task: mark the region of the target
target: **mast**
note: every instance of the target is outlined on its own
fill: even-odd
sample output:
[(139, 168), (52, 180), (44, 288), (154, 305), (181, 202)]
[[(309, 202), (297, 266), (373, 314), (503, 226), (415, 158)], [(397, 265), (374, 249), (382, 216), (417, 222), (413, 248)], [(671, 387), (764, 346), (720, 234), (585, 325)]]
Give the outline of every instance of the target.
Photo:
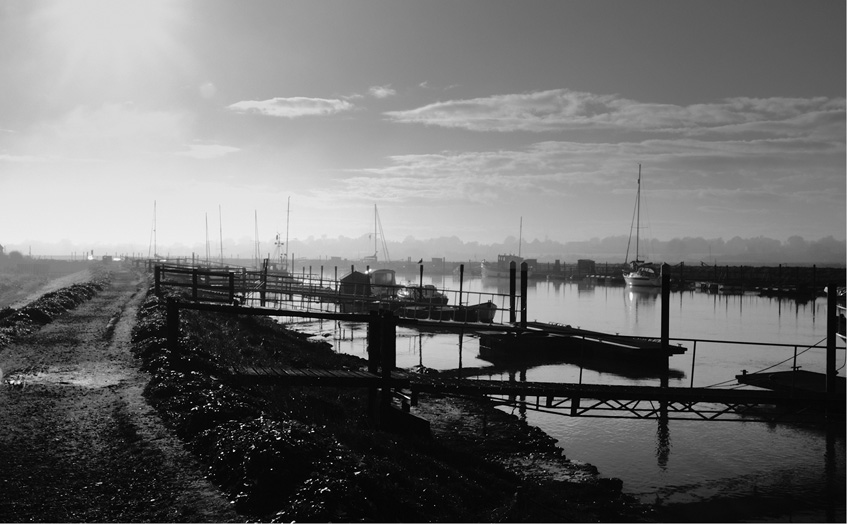
[(376, 263), (378, 259), (377, 256), (378, 250), (377, 246), (378, 238), (377, 230), (378, 214), (377, 206), (375, 203), (374, 208), (374, 252), (375, 250), (374, 257), (374, 263)]
[(206, 211), (205, 215), (206, 237), (206, 262), (207, 266), (209, 266), (210, 258), (210, 244), (209, 240), (208, 221), (208, 214)]
[(222, 215), (221, 206), (219, 203), (219, 224), (220, 246), (220, 260), (222, 266), (224, 262), (223, 254), (222, 233)]
[(635, 259), (637, 263), (639, 260), (639, 248), (640, 226), (640, 203), (641, 181), (641, 164), (639, 164), (638, 180), (637, 185), (636, 214), (637, 212), (636, 225), (636, 255)]
[(285, 258), (284, 269), (288, 271), (288, 253), (289, 231), (290, 207), (290, 195), (287, 200), (287, 207), (286, 230), (285, 253)]
[(254, 235), (254, 240), (255, 246), (254, 250), (255, 268), (260, 269), (259, 261), (261, 256), (260, 253), (259, 234), (258, 229), (258, 225), (257, 210), (254, 209), (254, 226), (255, 230)]
[(522, 238), (522, 215), (520, 218), (519, 238), (519, 250), (518, 254), (519, 258), (521, 256)]

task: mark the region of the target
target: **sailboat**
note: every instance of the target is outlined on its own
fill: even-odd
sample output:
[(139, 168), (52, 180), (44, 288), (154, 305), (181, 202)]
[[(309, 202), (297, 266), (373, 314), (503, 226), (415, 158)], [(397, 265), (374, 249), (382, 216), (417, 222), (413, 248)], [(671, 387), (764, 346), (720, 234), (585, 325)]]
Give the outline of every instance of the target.
[[(639, 259), (639, 241), (640, 219), (641, 187), (641, 166), (639, 163), (638, 181), (635, 211), (635, 222), (636, 248), (635, 259), (629, 263), (630, 268), (623, 271), (623, 277), (627, 285), (631, 287), (643, 287), (652, 288), (661, 287), (662, 283), (662, 277), (660, 272), (651, 264)], [(632, 225), (630, 231), (630, 243), (632, 239)], [(627, 254), (628, 259), (629, 247), (628, 243)]]
[[(521, 265), (525, 260), (521, 257), (522, 235), (522, 216), (520, 222), (520, 228), (518, 248), (518, 255), (510, 254), (499, 254), (496, 263), (492, 261), (483, 260), (480, 265), (481, 271), (481, 276), (486, 279), (491, 278), (510, 278), (510, 268), (511, 262), (515, 262), (516, 266), (516, 270), (520, 275)], [(528, 267), (528, 277), (531, 277), (534, 268)]]

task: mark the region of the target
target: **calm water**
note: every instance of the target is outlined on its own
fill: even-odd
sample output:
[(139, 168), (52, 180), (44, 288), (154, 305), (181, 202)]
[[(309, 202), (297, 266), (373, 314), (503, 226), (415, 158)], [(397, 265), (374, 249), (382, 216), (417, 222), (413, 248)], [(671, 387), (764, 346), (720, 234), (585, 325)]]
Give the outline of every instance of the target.
[[(723, 421), (669, 421), (665, 427), (655, 420), (597, 419), (517, 410), (513, 412), (552, 435), (569, 458), (595, 465), (603, 476), (622, 478), (625, 491), (646, 503), (654, 503), (669, 511), (662, 520), (723, 521), (845, 521), (845, 442), (843, 424), (836, 430), (798, 425)], [(811, 346), (826, 344), (826, 300), (822, 298), (804, 303), (750, 295), (723, 295), (688, 291), (671, 293), (670, 337), (797, 344), (799, 353)], [(623, 287), (541, 281), (529, 283), (527, 303), (528, 319), (566, 324), (604, 332), (660, 337), (661, 294), (654, 292), (635, 292)], [(691, 342), (680, 342), (688, 352), (671, 358), (671, 386), (708, 386), (733, 381), (742, 370), (757, 371), (778, 364), (773, 371), (790, 369), (795, 349), (698, 342), (695, 355)], [(491, 364), (479, 358), (478, 338), (469, 335), (421, 333), (399, 327), (397, 346), (398, 367), (424, 366), (437, 369), (468, 368)], [(578, 382), (590, 383), (659, 385), (658, 378), (604, 369), (583, 369), (566, 363), (526, 369), (527, 381)], [(301, 324), (300, 328), (328, 335), (338, 351), (366, 357), (366, 326), (341, 323)], [(509, 301), (489, 294), (508, 294), (508, 282), (476, 279), (465, 280), (463, 303), (491, 299), (506, 309)], [(807, 350), (796, 358), (803, 370), (825, 371), (825, 348)], [(450, 277), (423, 278), (444, 290), (459, 289), (458, 281)], [(845, 351), (838, 351), (837, 364), (843, 377)], [(458, 302), (456, 294), (449, 294), (451, 304)]]

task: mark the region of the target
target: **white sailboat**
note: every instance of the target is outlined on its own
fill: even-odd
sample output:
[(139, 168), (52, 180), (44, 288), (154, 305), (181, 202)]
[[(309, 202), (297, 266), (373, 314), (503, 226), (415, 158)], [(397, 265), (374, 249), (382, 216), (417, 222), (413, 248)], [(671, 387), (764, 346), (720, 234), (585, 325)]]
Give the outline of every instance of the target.
[[(651, 263), (647, 263), (639, 258), (640, 202), (641, 200), (641, 165), (639, 164), (638, 182), (636, 199), (635, 216), (636, 227), (635, 225), (636, 244), (635, 259), (629, 263), (631, 269), (623, 271), (623, 277), (627, 285), (633, 287), (648, 287), (652, 288), (661, 287), (662, 283), (662, 275)], [(630, 243), (632, 239), (632, 227), (631, 225), (630, 236)], [(627, 254), (628, 259), (629, 247), (628, 243)]]

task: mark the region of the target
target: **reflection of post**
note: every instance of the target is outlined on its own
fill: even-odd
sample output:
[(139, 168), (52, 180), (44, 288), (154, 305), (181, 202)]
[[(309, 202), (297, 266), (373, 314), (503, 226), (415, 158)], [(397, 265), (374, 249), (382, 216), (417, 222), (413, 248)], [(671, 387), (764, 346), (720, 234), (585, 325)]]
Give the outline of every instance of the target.
[(838, 483), (836, 440), (836, 436), (835, 432), (838, 430), (834, 424), (829, 424), (826, 429), (825, 468), (826, 498), (826, 508), (827, 522), (836, 522), (836, 518), (835, 513), (837, 508), (843, 508), (844, 492), (836, 487)]
[(666, 470), (667, 468), (670, 451), (670, 441), (669, 424), (665, 412), (665, 418), (659, 418), (657, 432), (657, 445), (656, 449), (657, 463), (662, 470)]

